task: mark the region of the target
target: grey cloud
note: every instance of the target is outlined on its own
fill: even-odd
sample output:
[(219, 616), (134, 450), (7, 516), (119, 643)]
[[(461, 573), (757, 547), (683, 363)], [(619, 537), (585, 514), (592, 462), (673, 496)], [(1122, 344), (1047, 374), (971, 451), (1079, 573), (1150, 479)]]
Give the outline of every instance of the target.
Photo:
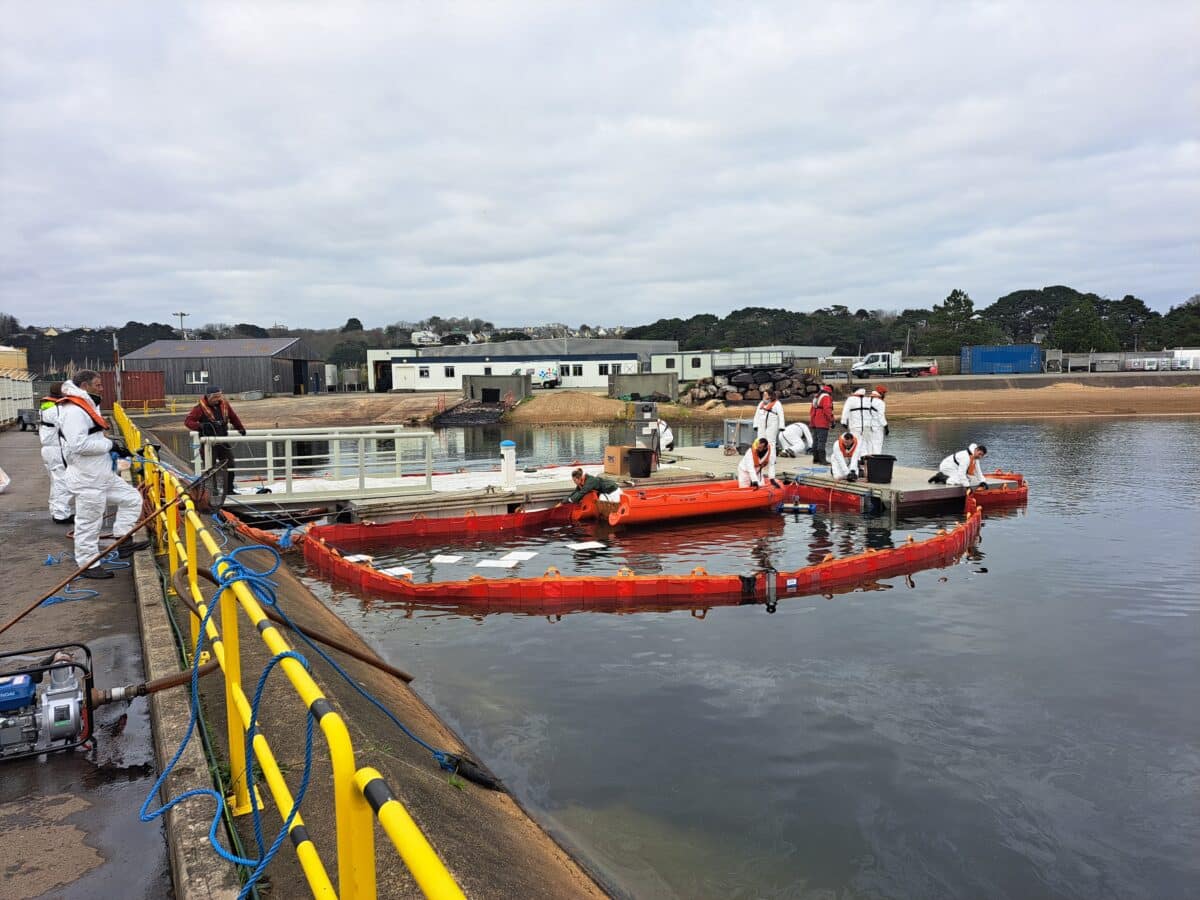
[(168, 319), (171, 310), (193, 309), (199, 320), (281, 320), (297, 326), (332, 326), (353, 313), (369, 324), (440, 314), (479, 315), (501, 323), (548, 319), (611, 325), (757, 305), (893, 308), (932, 304), (959, 286), (983, 303), (1016, 288), (1062, 283), (1115, 296), (1134, 292), (1161, 310), (1197, 291), (1200, 193), (1199, 77), (1191, 42), (1198, 22), (1190, 4), (1053, 4), (993, 3), (958, 4), (597, 4), (449, 4), (439, 9), (379, 4), (130, 4), (99, 15), (86, 4), (7, 4), (0, 44), (0, 307), (27, 322)]

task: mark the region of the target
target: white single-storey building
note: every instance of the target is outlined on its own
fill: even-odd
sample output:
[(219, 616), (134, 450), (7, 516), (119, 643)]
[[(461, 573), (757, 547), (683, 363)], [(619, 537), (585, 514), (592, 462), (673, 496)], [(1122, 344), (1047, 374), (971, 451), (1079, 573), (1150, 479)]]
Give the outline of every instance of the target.
[(782, 366), (794, 359), (819, 359), (833, 352), (834, 347), (779, 345), (778, 346), (738, 348), (732, 351), (702, 350), (655, 353), (651, 357), (650, 373), (658, 374), (675, 373), (681, 381), (693, 381), (710, 377), (719, 372), (745, 368)]
[(463, 376), (529, 374), (537, 387), (559, 387), (589, 390), (607, 390), (609, 374), (636, 374), (648, 368), (652, 354), (677, 351), (677, 342), (610, 339), (553, 338), (536, 340), (428, 347), (412, 347), (367, 351), (369, 390), (377, 391), (461, 390)]

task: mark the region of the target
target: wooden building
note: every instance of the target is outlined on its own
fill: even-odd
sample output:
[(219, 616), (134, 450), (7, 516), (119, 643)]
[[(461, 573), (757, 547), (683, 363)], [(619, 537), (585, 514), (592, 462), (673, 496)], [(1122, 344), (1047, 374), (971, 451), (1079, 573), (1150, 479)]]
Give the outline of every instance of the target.
[(298, 338), (249, 338), (224, 340), (159, 340), (123, 356), (122, 365), (126, 371), (162, 371), (165, 376), (165, 390), (168, 395), (200, 395), (213, 385), (230, 394), (259, 390), (267, 394), (299, 394), (320, 392), (325, 389), (325, 364)]

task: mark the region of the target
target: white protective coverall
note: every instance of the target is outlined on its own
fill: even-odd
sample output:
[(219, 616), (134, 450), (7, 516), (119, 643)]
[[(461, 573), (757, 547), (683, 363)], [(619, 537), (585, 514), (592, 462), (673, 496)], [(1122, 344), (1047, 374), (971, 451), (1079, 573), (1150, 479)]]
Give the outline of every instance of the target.
[(835, 442), (833, 448), (828, 454), (830, 461), (832, 477), (836, 480), (846, 480), (850, 473), (858, 474), (860, 461), (863, 454), (864, 442), (861, 438), (853, 437), (854, 442), (848, 457), (846, 453), (846, 446), (841, 438)]
[(63, 449), (60, 445), (58, 426), (59, 407), (50, 406), (41, 411), (41, 423), (39, 429), (39, 436), (41, 444), (41, 456), (50, 478), (49, 503), (49, 510), (54, 519), (62, 521), (70, 518), (74, 511), (74, 500), (66, 482), (66, 469), (63, 458)]
[(756, 433), (756, 437), (766, 438), (773, 450), (776, 446), (780, 432), (785, 428), (784, 411), (782, 403), (776, 399), (769, 403), (764, 400), (758, 405), (753, 420), (753, 427)]
[(776, 453), (773, 443), (768, 449), (767, 458), (760, 463), (752, 445), (739, 464), (737, 471), (739, 487), (745, 488), (762, 483), (767, 480), (775, 478), (775, 467)]
[(865, 435), (867, 441), (862, 455), (882, 454), (885, 434), (888, 424), (886, 417), (886, 402), (879, 393), (873, 391), (869, 397), (873, 413), (873, 420)]
[(674, 437), (673, 432), (669, 425), (662, 419), (658, 419), (657, 424), (659, 435), (659, 452), (673, 450), (674, 446)]
[[(142, 497), (134, 487), (121, 479), (115, 470), (109, 453), (114, 444), (85, 411), (72, 403), (59, 403), (59, 428), (66, 465), (66, 483), (75, 499), (74, 555), (78, 565), (82, 565), (99, 553), (99, 540), (105, 511), (109, 503), (118, 505), (112, 532), (115, 538), (126, 535), (138, 521), (142, 507)], [(89, 395), (68, 380), (62, 387), (64, 396), (80, 397), (99, 412)]]
[[(841, 424), (847, 427), (850, 432), (860, 439), (866, 438), (876, 423), (876, 411), (872, 398), (868, 397), (864, 388), (860, 388), (844, 401), (840, 420)], [(869, 451), (863, 450), (864, 455)]]
[(802, 423), (792, 423), (781, 432), (779, 440), (782, 450), (791, 452), (793, 456), (799, 456), (808, 453), (813, 445), (812, 435), (807, 426)]
[(966, 450), (957, 452), (945, 458), (939, 466), (939, 471), (947, 476), (947, 484), (952, 486), (969, 487), (974, 487), (984, 482), (981, 460), (974, 460), (974, 472), (968, 472), (972, 462), (972, 454), (978, 445), (971, 443)]

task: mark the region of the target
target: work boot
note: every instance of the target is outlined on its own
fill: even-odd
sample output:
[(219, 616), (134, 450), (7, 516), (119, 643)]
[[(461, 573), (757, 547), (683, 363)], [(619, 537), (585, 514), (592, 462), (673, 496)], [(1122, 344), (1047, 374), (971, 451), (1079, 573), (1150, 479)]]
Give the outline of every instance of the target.
[(118, 550), (118, 557), (122, 559), (126, 559), (132, 556), (136, 552), (149, 547), (151, 542), (147, 539), (136, 541), (132, 541), (121, 546)]
[(78, 577), (90, 579), (110, 579), (115, 577), (113, 571), (104, 568), (100, 566), (94, 566), (84, 570)]
[(65, 518), (52, 517), (52, 521), (56, 524), (65, 526), (68, 525), (73, 524), (75, 519), (74, 514), (73, 514)]

